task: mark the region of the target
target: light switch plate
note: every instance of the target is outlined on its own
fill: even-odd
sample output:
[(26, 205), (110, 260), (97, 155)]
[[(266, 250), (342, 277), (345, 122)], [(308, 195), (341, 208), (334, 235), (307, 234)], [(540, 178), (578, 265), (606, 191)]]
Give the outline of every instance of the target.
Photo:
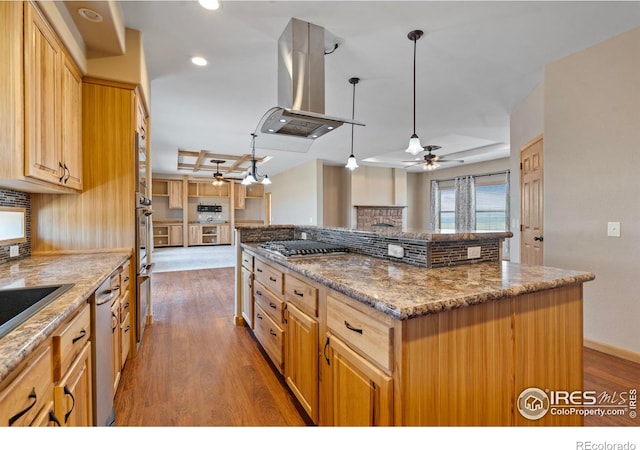
[(12, 245), (14, 246), (10, 246), (10, 257), (15, 257), (19, 256), (19, 246), (17, 245)]
[(481, 248), (480, 246), (477, 246), (473, 247), (468, 247), (467, 254), (467, 258), (469, 259), (473, 259), (480, 258), (481, 256)]
[(391, 256), (399, 258), (403, 258), (404, 256), (404, 248), (400, 246), (391, 244), (389, 244), (388, 247), (388, 255)]
[(620, 222), (608, 222), (608, 224), (607, 233), (608, 237), (619, 237), (621, 236), (620, 231)]
[(307, 238), (307, 233), (305, 232), (301, 232), (301, 238), (302, 240), (306, 240)]

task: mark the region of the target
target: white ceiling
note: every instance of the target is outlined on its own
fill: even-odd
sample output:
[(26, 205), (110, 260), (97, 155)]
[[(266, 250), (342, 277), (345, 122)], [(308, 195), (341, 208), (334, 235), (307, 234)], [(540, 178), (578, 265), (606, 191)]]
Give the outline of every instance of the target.
[[(205, 10), (195, 1), (121, 1), (126, 26), (142, 32), (151, 86), (151, 131), (154, 173), (188, 173), (177, 169), (178, 149), (203, 150), (232, 155), (250, 153), (251, 135), (263, 114), (277, 103), (277, 40), (292, 16), (325, 27), (326, 41), (340, 42), (338, 50), (325, 57), (325, 114), (338, 117), (351, 117), (352, 85), (347, 82), (350, 77), (362, 78), (356, 89), (355, 119), (367, 125), (355, 128), (354, 152), (360, 164), (402, 168), (402, 160), (413, 159), (403, 151), (412, 132), (412, 92), (413, 42), (406, 37), (409, 30), (420, 29), (426, 33), (417, 43), (417, 133), (423, 143), (443, 146), (435, 154), (464, 159), (468, 163), (509, 156), (509, 114), (542, 81), (544, 65), (640, 25), (640, 2), (546, 2), (318, 1), (226, 1), (218, 12)], [(272, 157), (260, 169), (272, 176), (313, 158), (344, 165), (350, 152), (351, 127), (344, 126), (316, 140), (305, 154), (264, 149), (256, 139), (256, 155)], [(189, 61), (194, 54), (208, 58), (208, 67), (196, 67)]]

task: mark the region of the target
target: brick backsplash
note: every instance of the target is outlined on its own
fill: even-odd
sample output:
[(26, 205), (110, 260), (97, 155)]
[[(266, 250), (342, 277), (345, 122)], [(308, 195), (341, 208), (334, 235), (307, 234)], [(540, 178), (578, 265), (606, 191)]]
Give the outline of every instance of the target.
[(375, 231), (377, 227), (387, 228), (386, 227), (402, 230), (403, 224), (403, 207), (369, 206), (357, 206), (357, 229), (367, 229)]
[[(23, 243), (17, 244), (19, 247), (19, 257), (21, 258), (26, 257), (31, 255), (31, 194), (1, 188), (0, 189), (0, 206), (11, 207), (22, 207), (26, 209), (26, 233), (27, 241)], [(9, 260), (10, 249), (10, 245), (0, 245), (0, 263), (3, 263)]]

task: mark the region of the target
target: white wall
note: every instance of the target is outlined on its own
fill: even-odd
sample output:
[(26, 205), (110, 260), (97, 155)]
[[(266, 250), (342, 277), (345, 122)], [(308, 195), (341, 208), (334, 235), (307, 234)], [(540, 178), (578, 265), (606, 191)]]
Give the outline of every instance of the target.
[(272, 182), (268, 189), (272, 194), (271, 202), (272, 224), (318, 225), (323, 223), (323, 165), (321, 160), (313, 160), (295, 167), (285, 172), (270, 177)]
[(514, 262), (520, 262), (520, 197), (520, 172), (519, 168), (520, 158), (520, 149), (539, 135), (543, 134), (544, 124), (544, 83), (540, 83), (529, 95), (512, 113), (510, 119), (510, 136), (511, 154), (510, 158), (511, 180), (510, 202), (511, 218), (511, 230), (514, 234), (510, 244), (510, 260)]
[[(590, 271), (596, 274), (596, 280), (585, 284), (584, 329), (585, 338), (640, 354), (640, 339), (637, 331), (640, 313), (640, 209), (638, 198), (640, 191), (640, 27), (549, 65), (545, 69), (544, 108), (545, 265)], [(621, 238), (607, 237), (608, 221), (621, 221)]]
[(349, 188), (352, 172), (343, 166), (335, 166), (325, 165), (323, 168), (323, 225), (330, 227), (349, 227), (349, 214), (351, 198), (351, 193)]

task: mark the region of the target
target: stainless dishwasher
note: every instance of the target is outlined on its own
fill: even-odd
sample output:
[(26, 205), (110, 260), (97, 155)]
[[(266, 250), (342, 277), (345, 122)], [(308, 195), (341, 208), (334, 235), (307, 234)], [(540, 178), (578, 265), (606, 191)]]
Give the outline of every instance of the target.
[(91, 303), (91, 318), (93, 343), (92, 352), (93, 380), (92, 384), (93, 392), (93, 421), (95, 426), (113, 426), (115, 422), (115, 412), (113, 406), (114, 395), (113, 388), (114, 384), (113, 373), (112, 325), (111, 304), (118, 294), (118, 290), (111, 287), (111, 277), (108, 277), (96, 291)]

